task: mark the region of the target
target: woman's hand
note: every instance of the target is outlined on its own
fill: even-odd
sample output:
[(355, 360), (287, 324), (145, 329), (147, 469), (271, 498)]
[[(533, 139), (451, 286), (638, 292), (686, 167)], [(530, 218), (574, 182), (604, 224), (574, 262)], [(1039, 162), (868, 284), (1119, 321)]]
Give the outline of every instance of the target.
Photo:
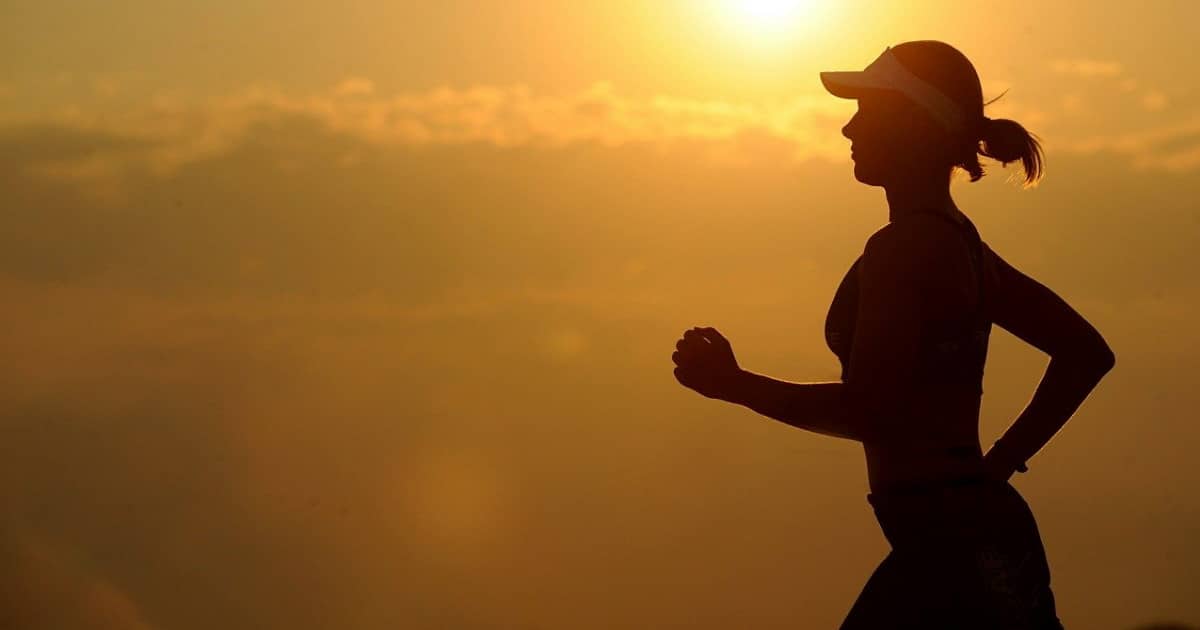
[(709, 398), (728, 400), (741, 369), (738, 365), (729, 343), (716, 329), (709, 327), (696, 327), (684, 332), (682, 337), (676, 342), (676, 350), (671, 357), (675, 364), (674, 375), (681, 384)]
[(1023, 461), (1015, 461), (997, 442), (984, 456), (984, 472), (987, 477), (994, 480), (1004, 482), (1008, 482), (1016, 471), (1024, 472), (1028, 471)]

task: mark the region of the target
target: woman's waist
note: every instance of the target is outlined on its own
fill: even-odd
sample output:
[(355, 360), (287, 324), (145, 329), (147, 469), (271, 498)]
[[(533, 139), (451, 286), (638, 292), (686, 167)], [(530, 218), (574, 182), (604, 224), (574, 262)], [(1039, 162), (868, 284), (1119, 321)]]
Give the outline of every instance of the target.
[(963, 440), (940, 442), (935, 441), (875, 442), (865, 442), (864, 446), (869, 482), (872, 492), (877, 492), (949, 482), (962, 479), (975, 479), (984, 475), (983, 454), (977, 438), (967, 440), (965, 436)]
[(978, 475), (968, 475), (918, 484), (909, 484), (871, 492), (867, 499), (885, 536), (894, 549), (936, 548), (943, 551), (966, 546), (977, 549), (980, 543), (1000, 544), (1033, 547), (1037, 541), (1036, 523), (1024, 500), (1010, 483)]
[(950, 446), (978, 444), (978, 429), (981, 398), (978, 394), (966, 391), (955, 391), (944, 388), (921, 388), (917, 387), (911, 394), (903, 409), (874, 417), (864, 425), (861, 438), (866, 446), (898, 451), (937, 450), (943, 445)]

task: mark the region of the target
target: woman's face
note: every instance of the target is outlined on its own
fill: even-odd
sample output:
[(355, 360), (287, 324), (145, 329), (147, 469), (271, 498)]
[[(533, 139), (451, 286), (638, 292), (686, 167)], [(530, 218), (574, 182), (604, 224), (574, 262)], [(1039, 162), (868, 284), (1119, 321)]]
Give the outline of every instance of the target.
[(944, 132), (928, 114), (902, 95), (894, 92), (879, 90), (857, 98), (858, 111), (842, 129), (843, 136), (850, 138), (855, 178), (864, 184), (882, 186), (911, 177), (924, 175), (946, 167), (940, 164), (938, 147), (942, 145)]

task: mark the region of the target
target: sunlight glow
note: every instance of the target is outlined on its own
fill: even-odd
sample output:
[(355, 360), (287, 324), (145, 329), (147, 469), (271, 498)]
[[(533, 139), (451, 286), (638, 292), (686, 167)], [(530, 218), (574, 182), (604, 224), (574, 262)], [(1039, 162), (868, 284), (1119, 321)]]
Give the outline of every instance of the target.
[(805, 17), (815, 0), (727, 0), (728, 9), (743, 26), (758, 34), (788, 30), (796, 21)]

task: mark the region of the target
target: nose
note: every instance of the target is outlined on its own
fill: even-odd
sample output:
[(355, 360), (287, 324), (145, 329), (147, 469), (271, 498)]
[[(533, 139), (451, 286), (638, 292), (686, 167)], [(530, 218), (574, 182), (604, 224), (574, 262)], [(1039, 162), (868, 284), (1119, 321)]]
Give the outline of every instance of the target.
[(842, 135), (848, 139), (853, 140), (853, 135), (854, 131), (857, 127), (856, 123), (858, 119), (858, 114), (856, 113), (843, 127), (841, 130)]

